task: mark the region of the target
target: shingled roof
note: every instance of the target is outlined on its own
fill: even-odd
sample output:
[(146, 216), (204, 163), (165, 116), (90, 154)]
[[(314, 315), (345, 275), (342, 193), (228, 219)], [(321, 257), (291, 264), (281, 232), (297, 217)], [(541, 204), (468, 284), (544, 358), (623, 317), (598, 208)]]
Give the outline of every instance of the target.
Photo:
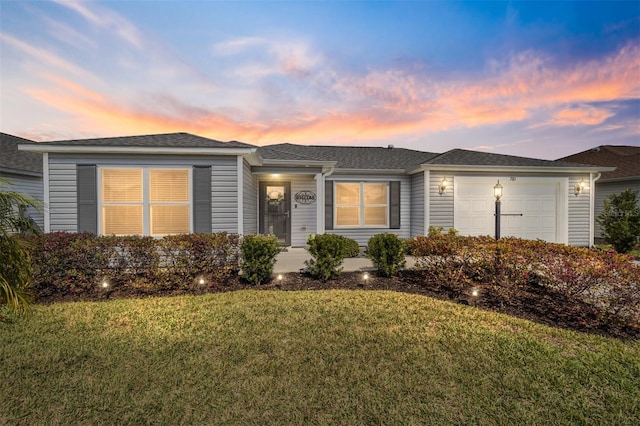
[(341, 169), (399, 170), (405, 170), (417, 167), (421, 164), (438, 155), (438, 154), (401, 148), (337, 146), (300, 145), (285, 143), (262, 147), (258, 148), (258, 154), (265, 160), (287, 160), (337, 162), (335, 167)]
[(460, 149), (453, 149), (437, 156), (425, 163), (431, 165), (450, 165), (473, 166), (519, 167), (583, 167), (587, 165), (570, 162), (546, 160), (515, 156), (475, 151)]
[(458, 149), (454, 149), (441, 154), (400, 148), (327, 146), (308, 145), (297, 145), (285, 143), (258, 148), (258, 153), (264, 160), (307, 161), (333, 161), (338, 163), (334, 166), (339, 169), (400, 170), (408, 171), (417, 169), (421, 166), (475, 166), (518, 167), (568, 168), (583, 167), (589, 168), (594, 166), (563, 161), (554, 161)]
[(37, 153), (20, 151), (18, 149), (18, 144), (35, 144), (35, 142), (30, 140), (4, 133), (0, 133), (0, 171), (9, 173), (13, 173), (33, 175), (42, 175), (43, 162), (42, 155)]
[(170, 133), (166, 134), (160, 134), (133, 136), (113, 137), (75, 140), (65, 140), (46, 142), (40, 142), (40, 144), (49, 145), (72, 146), (98, 146), (129, 147), (170, 148), (253, 148), (256, 146), (245, 143), (236, 141), (223, 142), (187, 133)]
[(601, 181), (612, 179), (618, 179), (632, 177), (640, 177), (640, 146), (633, 146), (623, 145), (619, 146), (611, 145), (603, 145), (592, 149), (561, 158), (560, 160), (569, 161), (575, 161), (587, 164), (595, 165), (616, 167), (616, 170), (602, 173)]

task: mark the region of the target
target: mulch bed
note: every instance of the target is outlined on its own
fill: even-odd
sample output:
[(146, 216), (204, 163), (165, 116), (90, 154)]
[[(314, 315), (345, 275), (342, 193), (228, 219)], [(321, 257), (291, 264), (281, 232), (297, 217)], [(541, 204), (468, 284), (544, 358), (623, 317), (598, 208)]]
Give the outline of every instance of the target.
[(159, 296), (169, 296), (245, 290), (270, 290), (293, 291), (339, 289), (362, 290), (384, 290), (423, 295), (441, 300), (473, 306), (490, 311), (499, 312), (551, 326), (623, 339), (640, 339), (640, 327), (634, 327), (603, 318), (593, 306), (577, 300), (569, 300), (566, 296), (551, 289), (531, 285), (526, 288), (511, 288), (479, 284), (475, 286), (479, 293), (478, 297), (472, 296), (468, 288), (463, 293), (454, 286), (450, 286), (446, 283), (430, 281), (423, 272), (415, 270), (404, 270), (398, 277), (382, 278), (370, 273), (368, 280), (364, 281), (362, 272), (343, 272), (336, 279), (325, 282), (320, 281), (300, 273), (285, 273), (282, 280), (273, 279), (270, 283), (259, 285), (252, 285), (235, 276), (226, 281), (201, 288), (155, 292), (129, 288), (91, 294), (56, 294), (38, 298), (38, 303), (46, 304), (64, 301), (97, 300)]

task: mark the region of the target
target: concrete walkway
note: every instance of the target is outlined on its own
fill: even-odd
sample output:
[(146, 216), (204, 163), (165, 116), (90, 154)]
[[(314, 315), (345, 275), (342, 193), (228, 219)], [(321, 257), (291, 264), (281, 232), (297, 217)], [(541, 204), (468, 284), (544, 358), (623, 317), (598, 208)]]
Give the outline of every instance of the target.
[[(274, 267), (274, 273), (300, 272), (300, 270), (305, 268), (304, 261), (311, 259), (311, 255), (303, 248), (293, 248), (289, 247), (286, 251), (281, 252), (277, 257), (276, 263)], [(363, 256), (361, 257), (344, 259), (343, 264), (343, 272), (370, 271), (375, 270), (370, 260)], [(406, 260), (406, 267), (409, 268), (413, 267), (415, 263), (413, 258), (408, 256)]]

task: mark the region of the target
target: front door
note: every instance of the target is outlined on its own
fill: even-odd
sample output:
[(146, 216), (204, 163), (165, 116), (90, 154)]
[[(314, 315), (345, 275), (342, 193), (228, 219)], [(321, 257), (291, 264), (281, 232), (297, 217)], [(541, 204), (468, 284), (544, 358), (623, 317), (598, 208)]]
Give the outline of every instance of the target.
[(281, 243), (287, 246), (291, 244), (291, 229), (290, 206), (291, 202), (290, 191), (290, 182), (260, 182), (259, 225), (259, 232), (262, 234), (271, 234), (276, 236)]

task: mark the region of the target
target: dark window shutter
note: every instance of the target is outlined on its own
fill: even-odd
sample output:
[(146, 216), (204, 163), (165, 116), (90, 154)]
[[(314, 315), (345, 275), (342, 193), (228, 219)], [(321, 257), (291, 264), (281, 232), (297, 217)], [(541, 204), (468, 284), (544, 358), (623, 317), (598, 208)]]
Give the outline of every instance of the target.
[(77, 189), (77, 232), (89, 232), (94, 234), (98, 234), (97, 215), (98, 206), (97, 199), (97, 176), (96, 165), (76, 165)]
[(400, 181), (392, 181), (389, 183), (390, 197), (390, 229), (400, 229)]
[(324, 201), (325, 205), (325, 230), (333, 230), (333, 219), (334, 221), (333, 214), (333, 190), (334, 188), (333, 181), (325, 181)]
[(211, 233), (212, 229), (211, 200), (211, 167), (205, 166), (206, 167), (196, 166), (193, 169), (193, 220), (194, 222), (193, 229), (195, 233)]

